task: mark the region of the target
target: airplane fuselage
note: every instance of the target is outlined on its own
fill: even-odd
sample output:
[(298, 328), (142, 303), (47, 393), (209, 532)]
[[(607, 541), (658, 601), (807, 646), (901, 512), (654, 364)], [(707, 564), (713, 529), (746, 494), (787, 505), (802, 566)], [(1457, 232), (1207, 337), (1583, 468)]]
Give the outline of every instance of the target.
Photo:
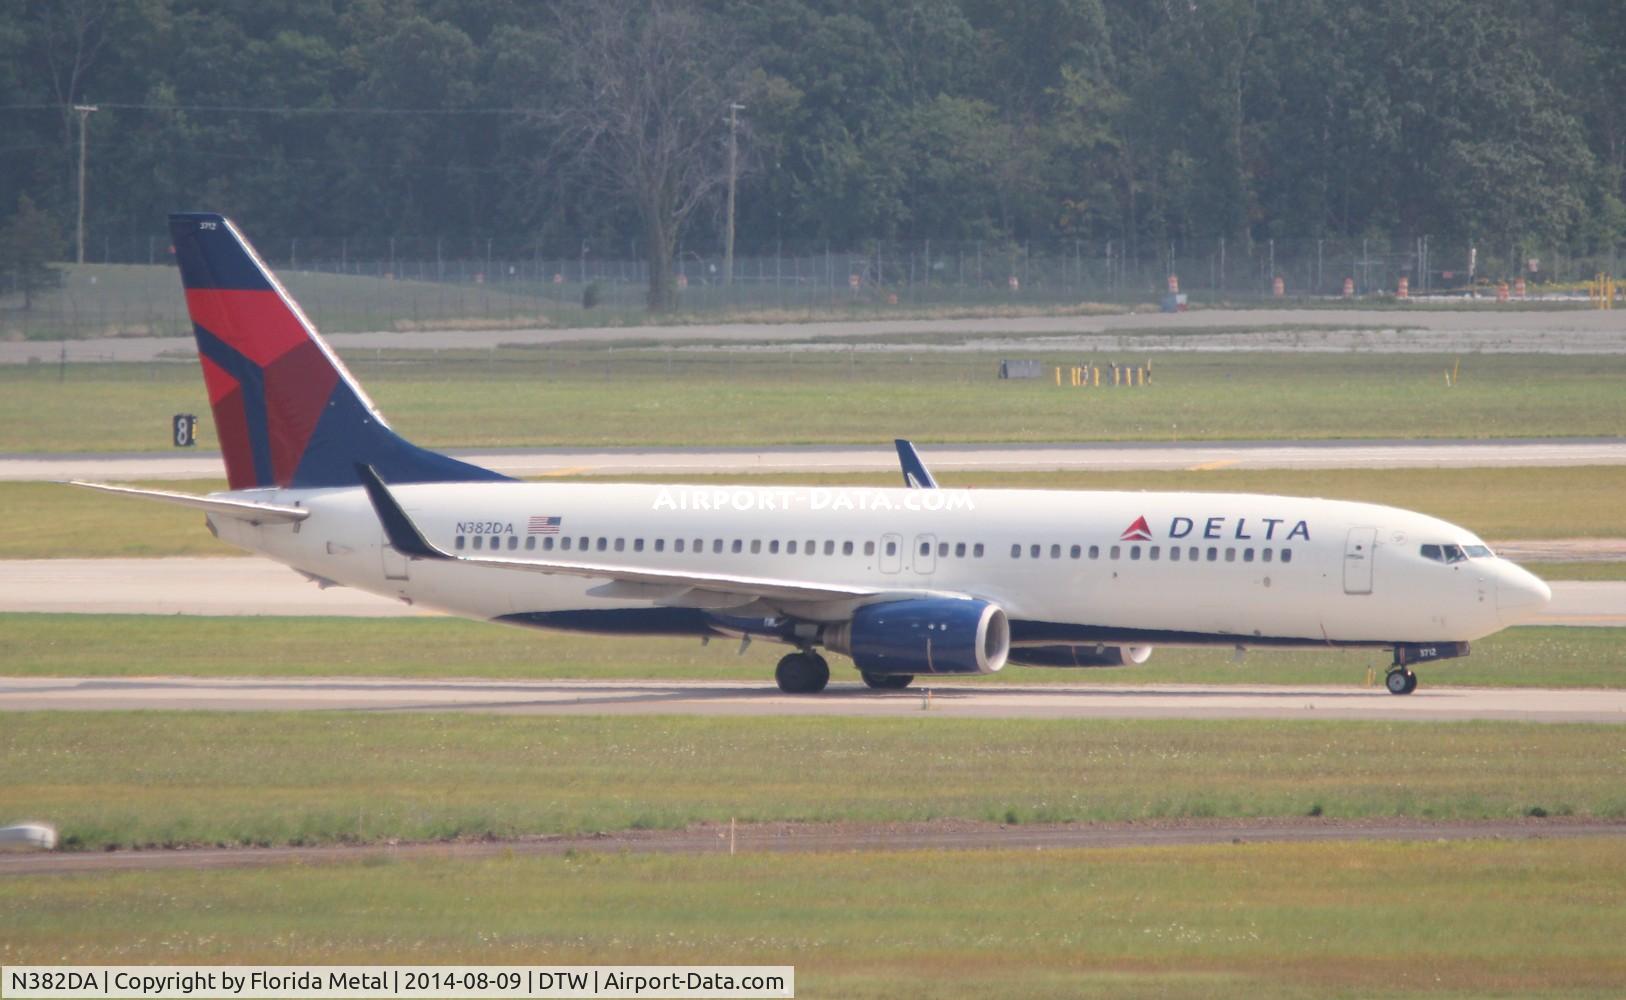
[[(1473, 640), (1523, 620), (1545, 600), (1545, 585), (1515, 565), (1488, 554), (1442, 562), (1440, 546), (1468, 552), (1484, 545), (1471, 532), (1427, 515), (1375, 504), (1251, 494), (889, 489), (834, 487), (515, 483), (402, 484), (392, 492), (431, 544), (459, 556), (568, 562), (979, 595), (1005, 609), (1015, 647), (1067, 643), (1270, 646), (1382, 645)], [(311, 510), (303, 523), (256, 525), (215, 518), (220, 537), (320, 578), (461, 615), (553, 628), (644, 634), (773, 633), (779, 616), (739, 600), (716, 603), (665, 588), (539, 573), (515, 573), (463, 562), (408, 560), (389, 546), (362, 489), (253, 490), (231, 495)], [(819, 622), (820, 608), (808, 605), (797, 620)], [(851, 613), (845, 606), (828, 613), (833, 622)]]

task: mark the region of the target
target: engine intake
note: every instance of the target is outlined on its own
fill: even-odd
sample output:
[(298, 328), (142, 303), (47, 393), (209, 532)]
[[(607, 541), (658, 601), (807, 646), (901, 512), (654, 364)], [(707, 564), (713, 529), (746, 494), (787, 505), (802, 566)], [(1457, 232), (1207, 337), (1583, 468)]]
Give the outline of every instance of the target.
[(864, 606), (847, 622), (825, 627), (821, 641), (830, 650), (850, 656), (860, 671), (871, 675), (930, 674), (991, 674), (1003, 668), (1010, 651), (1010, 627), (1003, 609), (989, 602), (943, 598), (927, 598)]
[(1029, 666), (1070, 668), (1112, 667), (1144, 664), (1149, 658), (1153, 648), (1149, 646), (1059, 646), (1021, 647), (1011, 651), (1009, 658), (1011, 662)]

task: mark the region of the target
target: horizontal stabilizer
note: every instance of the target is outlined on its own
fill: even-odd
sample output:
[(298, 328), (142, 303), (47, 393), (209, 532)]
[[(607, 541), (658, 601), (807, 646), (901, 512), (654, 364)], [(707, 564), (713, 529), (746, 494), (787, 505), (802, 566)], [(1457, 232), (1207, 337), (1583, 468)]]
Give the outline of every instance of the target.
[(79, 481), (73, 481), (68, 484), (117, 495), (131, 496), (195, 509), (257, 524), (268, 523), (294, 523), (306, 519), (311, 512), (303, 508), (220, 497), (198, 495), (168, 491), (142, 489)]

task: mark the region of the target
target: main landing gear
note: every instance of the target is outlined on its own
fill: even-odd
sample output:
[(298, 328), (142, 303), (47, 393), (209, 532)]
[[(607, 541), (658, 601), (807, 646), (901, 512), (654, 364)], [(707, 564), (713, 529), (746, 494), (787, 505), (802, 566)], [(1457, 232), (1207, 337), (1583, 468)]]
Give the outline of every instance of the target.
[(1394, 695), (1406, 695), (1411, 693), (1416, 689), (1418, 681), (1416, 674), (1403, 666), (1393, 666), (1387, 673), (1385, 683), (1387, 690)]
[(808, 694), (821, 692), (827, 686), (830, 676), (828, 663), (820, 656), (810, 651), (802, 651), (785, 655), (779, 662), (775, 672), (776, 683), (782, 692), (792, 694)]

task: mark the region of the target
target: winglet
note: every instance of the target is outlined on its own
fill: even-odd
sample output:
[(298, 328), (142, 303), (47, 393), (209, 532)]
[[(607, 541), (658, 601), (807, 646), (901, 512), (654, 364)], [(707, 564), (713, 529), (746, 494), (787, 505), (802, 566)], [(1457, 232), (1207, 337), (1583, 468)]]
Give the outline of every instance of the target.
[(905, 487), (916, 489), (938, 489), (938, 484), (927, 469), (911, 442), (906, 439), (895, 439), (895, 444), (901, 464)]
[(439, 560), (447, 560), (456, 558), (430, 544), (400, 506), (373, 467), (365, 464), (357, 463), (355, 469), (381, 522), (390, 545), (402, 555), (412, 558)]

